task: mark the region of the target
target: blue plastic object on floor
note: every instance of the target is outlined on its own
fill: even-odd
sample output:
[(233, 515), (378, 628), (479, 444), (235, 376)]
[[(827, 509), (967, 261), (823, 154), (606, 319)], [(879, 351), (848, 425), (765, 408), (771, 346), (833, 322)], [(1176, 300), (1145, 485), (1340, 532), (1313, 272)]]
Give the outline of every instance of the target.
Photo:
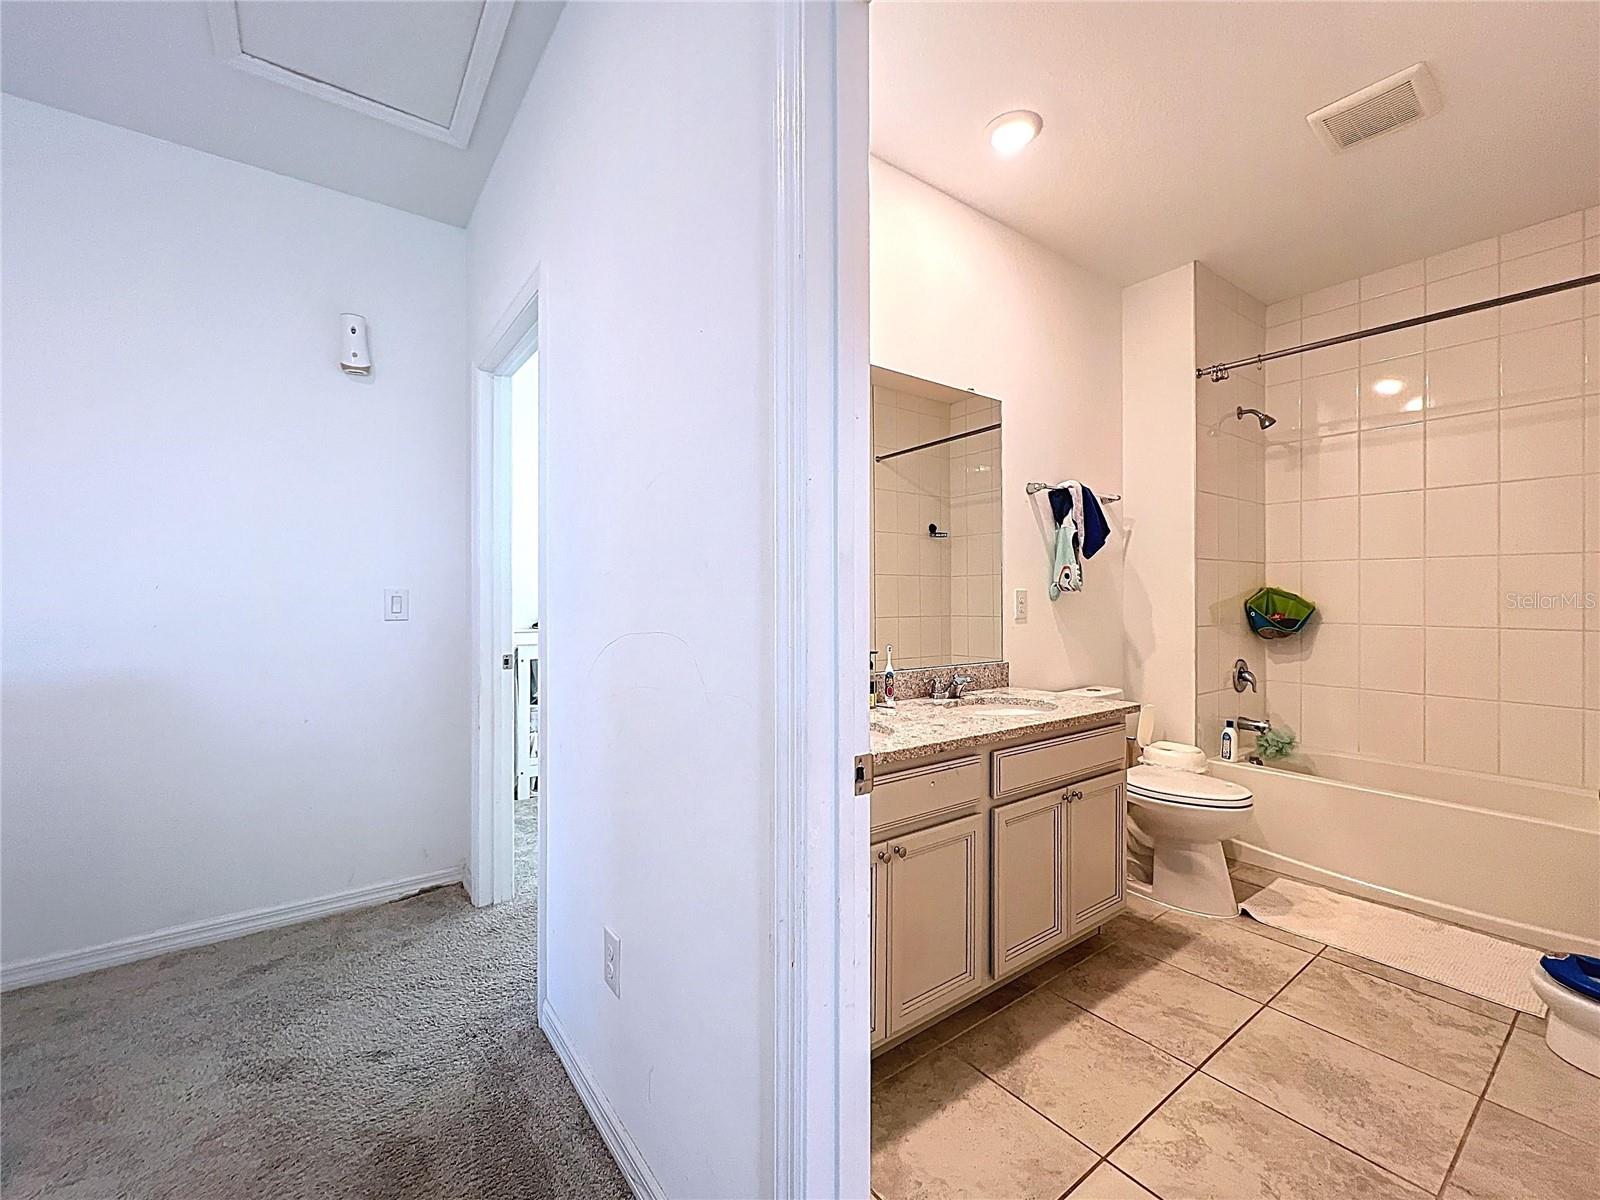
[(1571, 955), (1563, 957), (1543, 956), (1540, 961), (1542, 968), (1552, 979), (1564, 987), (1596, 1001), (1600, 1001), (1600, 958), (1580, 955)]

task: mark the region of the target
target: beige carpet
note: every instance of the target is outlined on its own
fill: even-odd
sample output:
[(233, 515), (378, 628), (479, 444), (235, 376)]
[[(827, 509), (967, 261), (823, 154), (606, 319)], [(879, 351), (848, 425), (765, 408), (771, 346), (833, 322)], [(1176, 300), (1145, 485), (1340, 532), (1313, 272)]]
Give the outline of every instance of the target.
[(1547, 1009), (1534, 992), (1528, 978), (1540, 955), (1537, 951), (1475, 931), (1289, 879), (1278, 879), (1247, 898), (1241, 906), (1246, 915), (1263, 923), (1536, 1016), (1542, 1016)]
[(629, 1192), (549, 1044), (535, 1025), (532, 810), (519, 813), (519, 897), (510, 904), (474, 910), (460, 887), (439, 889), (404, 901), (10, 993), (0, 1009), (3, 1121), (0, 1125), (0, 1191), (7, 1200), (334, 1200), (514, 1200), (551, 1197), (625, 1197)]

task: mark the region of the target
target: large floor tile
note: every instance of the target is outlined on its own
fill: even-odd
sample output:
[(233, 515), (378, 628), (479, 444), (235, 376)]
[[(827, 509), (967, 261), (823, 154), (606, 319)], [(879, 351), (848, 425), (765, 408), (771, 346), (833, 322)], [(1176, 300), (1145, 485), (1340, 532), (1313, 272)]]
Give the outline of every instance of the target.
[(1232, 921), (1214, 920), (1172, 912), (1142, 928), (1130, 931), (1118, 944), (1133, 949), (1259, 1001), (1267, 1001), (1309, 961), (1313, 954), (1240, 929)]
[(1323, 944), (1264, 923), (1247, 916), (1242, 915), (1225, 923), (1242, 931), (1302, 950), (1311, 955), (1316, 955), (1325, 948)]
[(1259, 1014), (1207, 1063), (1205, 1072), (1403, 1177), (1432, 1191), (1440, 1186), (1476, 1104), (1477, 1096), (1270, 1008)]
[(1542, 1036), (1519, 1028), (1512, 1033), (1487, 1094), (1487, 1100), (1595, 1145), (1600, 1145), (1600, 1080), (1559, 1058), (1548, 1047)]
[(1265, 886), (1282, 877), (1279, 873), (1260, 867), (1249, 864), (1236, 862), (1232, 866), (1230, 872), (1232, 878), (1259, 886)]
[(1446, 1200), (1572, 1200), (1594, 1195), (1596, 1171), (1600, 1171), (1600, 1147), (1567, 1135), (1487, 1101), (1480, 1107), (1443, 1195)]
[(1280, 1114), (1200, 1073), (1189, 1080), (1111, 1156), (1110, 1162), (1160, 1196), (1190, 1200), (1422, 1200), (1427, 1194)]
[(1490, 1017), (1500, 1023), (1510, 1025), (1517, 1011), (1493, 1002), (1332, 947), (1323, 951), (1322, 957), (1363, 972), (1384, 979), (1425, 995), (1444, 1000), (1478, 1014)]
[(1481, 1093), (1491, 1074), (1508, 1030), (1503, 1024), (1388, 981), (1321, 958), (1307, 966), (1272, 1003), (1272, 1007), (1466, 1090)]
[(1035, 993), (972, 1029), (948, 1048), (1102, 1155), (1108, 1151), (1191, 1073), (1191, 1067), (1060, 997), (1048, 988)]
[(872, 1064), (873, 1084), (878, 1084), (942, 1047), (972, 1027), (1027, 995), (1033, 989), (1029, 983), (1020, 978), (997, 988), (874, 1058)]
[(887, 1200), (963, 1197), (1024, 1197), (1057, 1200), (1096, 1163), (1095, 1154), (959, 1058), (941, 1051), (922, 1060), (874, 1088), (872, 1107), (872, 1189)]
[(1187, 1062), (1197, 1065), (1260, 1008), (1258, 1004), (1236, 993), (1138, 953), (1118, 943), (1081, 962), (1046, 985), (1074, 1003)]
[(1069, 1200), (1159, 1200), (1152, 1193), (1107, 1162), (1101, 1162), (1094, 1171), (1069, 1194)]

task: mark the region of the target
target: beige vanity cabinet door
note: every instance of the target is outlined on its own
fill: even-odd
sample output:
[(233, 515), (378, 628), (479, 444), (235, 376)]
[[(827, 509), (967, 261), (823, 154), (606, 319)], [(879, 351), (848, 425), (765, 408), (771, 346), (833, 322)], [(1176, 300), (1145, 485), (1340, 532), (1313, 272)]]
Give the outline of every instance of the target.
[(1067, 789), (1061, 789), (996, 807), (991, 811), (992, 883), (992, 970), (997, 979), (1008, 976), (1051, 953), (1070, 937), (1066, 891)]
[(874, 1047), (888, 1036), (887, 1020), (887, 971), (888, 895), (891, 854), (888, 841), (872, 845), (870, 907), (871, 937), (871, 1038)]
[(1068, 789), (1067, 818), (1067, 871), (1070, 935), (1075, 936), (1108, 920), (1124, 907), (1125, 898), (1125, 861), (1126, 855), (1124, 775), (1118, 773), (1089, 780)]
[(986, 869), (982, 841), (982, 818), (976, 815), (889, 840), (887, 924), (887, 1031), (891, 1037), (972, 995), (985, 986), (982, 907), (986, 892)]

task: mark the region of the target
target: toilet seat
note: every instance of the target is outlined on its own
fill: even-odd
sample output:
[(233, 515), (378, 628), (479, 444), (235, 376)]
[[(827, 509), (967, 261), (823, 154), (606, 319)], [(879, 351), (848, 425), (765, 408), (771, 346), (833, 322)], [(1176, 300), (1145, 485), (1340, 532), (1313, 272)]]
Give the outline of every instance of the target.
[(1130, 801), (1188, 808), (1227, 810), (1249, 809), (1253, 807), (1253, 794), (1243, 786), (1208, 775), (1168, 767), (1141, 765), (1130, 768), (1127, 773), (1127, 785)]

